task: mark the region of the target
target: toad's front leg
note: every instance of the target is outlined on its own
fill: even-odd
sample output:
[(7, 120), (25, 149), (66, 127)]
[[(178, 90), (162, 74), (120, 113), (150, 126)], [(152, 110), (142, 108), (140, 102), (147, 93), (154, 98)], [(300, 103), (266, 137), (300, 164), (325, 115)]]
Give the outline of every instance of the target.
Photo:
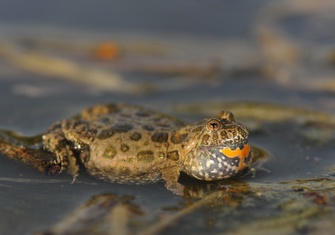
[(79, 170), (79, 166), (77, 162), (76, 154), (72, 147), (72, 145), (65, 137), (62, 130), (62, 122), (58, 122), (52, 126), (50, 130), (47, 134), (43, 135), (43, 144), (45, 149), (55, 154), (57, 159), (52, 163), (59, 164), (61, 169), (60, 168), (60, 173), (66, 171), (73, 176), (73, 182), (77, 178)]
[(40, 135), (29, 137), (21, 136), (14, 132), (4, 130), (0, 130), (0, 155), (17, 161), (25, 165), (30, 166), (43, 173), (50, 175), (59, 174), (60, 172), (60, 168), (58, 164), (53, 163), (55, 158), (56, 158), (54, 154), (41, 148), (42, 136)]
[(184, 192), (185, 186), (184, 186), (178, 182), (178, 181), (180, 174), (180, 168), (177, 166), (172, 166), (174, 167), (169, 167), (162, 170), (162, 179), (165, 181), (165, 185), (167, 189), (171, 191), (177, 195), (182, 196), (184, 195)]

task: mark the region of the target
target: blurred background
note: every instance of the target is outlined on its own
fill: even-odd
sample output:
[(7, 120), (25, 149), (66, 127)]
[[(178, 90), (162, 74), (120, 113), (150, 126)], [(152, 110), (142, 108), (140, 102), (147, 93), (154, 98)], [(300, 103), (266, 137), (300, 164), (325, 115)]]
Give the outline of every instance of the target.
[[(171, 104), (182, 103), (225, 101), (264, 101), (323, 110), (332, 111), (334, 107), (333, 101), (335, 60), (334, 33), (331, 27), (334, 23), (334, 3), (330, 1), (272, 1), (186, 1), (182, 3), (174, 1), (163, 2), (151, 1), (143, 1), (136, 3), (129, 1), (100, 1), (96, 3), (89, 1), (60, 1), (54, 2), (36, 1), (30, 2), (14, 0), (16, 1), (0, 1), (0, 58), (1, 108), (10, 111), (0, 117), (1, 123), (13, 124), (5, 115), (12, 115), (11, 120), (23, 114), (32, 116), (31, 107), (44, 106), (42, 122), (22, 127), (28, 133), (35, 132), (34, 128), (46, 127), (50, 122), (50, 116), (55, 120), (69, 115), (87, 105), (108, 102), (134, 102), (156, 107), (164, 106), (167, 111), (171, 109)], [(21, 121), (13, 126), (24, 125)]]
[[(314, 177), (327, 177), (334, 180), (333, 144), (335, 140), (335, 30), (335, 0), (285, 0), (281, 1), (249, 0), (232, 1), (228, 0), (164, 1), (144, 0), (140, 1), (118, 0), (87, 1), (0, 0), (0, 129), (9, 129), (25, 135), (34, 135), (43, 132), (55, 121), (72, 116), (88, 105), (113, 102), (136, 103), (166, 112), (189, 121), (193, 121), (216, 114), (223, 109), (230, 109), (240, 121), (247, 125), (251, 133), (251, 141), (273, 157), (265, 166), (268, 171), (259, 172), (256, 177), (243, 179), (249, 182), (265, 183)], [(135, 187), (116, 185), (95, 180), (84, 174), (75, 184), (69, 184), (70, 176), (48, 177), (1, 157), (0, 162), (0, 234), (25, 234), (50, 226), (96, 194), (107, 193), (134, 195), (134, 203), (147, 213), (144, 217), (145, 224), (166, 213), (175, 212), (166, 208), (184, 208), (183, 200), (164, 189), (163, 184)], [(267, 203), (256, 201), (260, 207), (245, 210), (243, 206), (235, 211), (235, 217), (220, 211), (196, 214), (180, 223), (180, 227), (170, 230), (165, 234), (175, 234), (182, 231), (194, 234), (221, 234), (227, 227), (233, 229), (239, 228), (237, 221), (248, 221), (274, 214), (280, 206), (278, 201), (267, 198), (275, 207), (263, 207)], [(281, 198), (295, 201), (288, 196), (285, 191)], [(330, 208), (331, 214), (328, 220), (335, 217), (334, 208)], [(249, 201), (242, 205), (251, 206)], [(188, 226), (194, 224), (193, 229)]]

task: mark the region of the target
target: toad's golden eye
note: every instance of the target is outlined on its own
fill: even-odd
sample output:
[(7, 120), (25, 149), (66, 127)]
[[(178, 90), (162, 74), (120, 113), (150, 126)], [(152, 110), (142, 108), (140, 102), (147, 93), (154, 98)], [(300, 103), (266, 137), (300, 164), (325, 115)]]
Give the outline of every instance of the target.
[(207, 123), (206, 126), (209, 131), (217, 131), (217, 130), (221, 129), (221, 124), (218, 120), (214, 119), (210, 119)]

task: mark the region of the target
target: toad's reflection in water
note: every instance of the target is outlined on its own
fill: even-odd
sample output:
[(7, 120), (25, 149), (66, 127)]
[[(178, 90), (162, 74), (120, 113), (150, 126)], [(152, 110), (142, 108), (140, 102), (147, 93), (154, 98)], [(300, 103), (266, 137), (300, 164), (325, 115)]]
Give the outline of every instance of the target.
[(128, 234), (129, 224), (132, 220), (132, 218), (144, 214), (139, 207), (132, 203), (133, 197), (129, 196), (118, 196), (114, 194), (102, 194), (94, 197), (75, 210), (51, 228), (44, 230), (46, 231), (37, 232), (36, 235), (49, 235), (72, 234)]
[[(95, 196), (50, 228), (44, 230), (36, 233), (36, 235), (84, 234), (130, 234), (130, 231), (136, 231), (140, 234), (156, 234), (170, 226), (174, 226), (179, 219), (193, 213), (202, 207), (216, 209), (224, 206), (227, 208), (234, 208), (241, 205), (244, 197), (252, 192), (251, 188), (245, 183), (234, 181), (228, 181), (225, 185), (216, 183), (209, 183), (198, 181), (199, 185), (194, 185), (187, 190), (190, 197), (178, 211), (161, 211), (155, 216), (143, 212), (140, 206), (134, 204), (134, 196), (118, 196), (114, 194), (103, 194)], [(154, 217), (154, 222), (152, 219), (146, 220), (145, 217)], [(195, 195), (198, 199), (194, 200)], [(203, 197), (199, 201), (199, 197)], [(219, 185), (220, 189), (217, 188)]]
[(190, 199), (200, 199), (205, 197), (210, 194), (215, 192), (217, 199), (221, 200), (215, 200), (216, 206), (223, 205), (227, 205), (227, 204), (231, 205), (240, 203), (239, 199), (250, 192), (249, 184), (238, 180), (231, 179), (229, 180), (213, 182), (202, 182), (200, 181), (191, 183), (186, 185), (184, 197)]
[[(247, 234), (268, 234), (278, 230), (282, 234), (294, 234), (302, 228), (320, 231), (325, 231), (322, 224), (328, 229), (333, 226), (331, 222), (334, 218), (334, 206), (331, 201), (327, 200), (329, 194), (334, 192), (334, 182), (326, 179), (299, 180), (277, 184), (247, 183), (236, 180), (228, 180), (224, 182), (204, 182), (200, 181), (196, 184), (186, 187), (189, 196), (177, 210), (154, 210), (146, 211), (135, 203), (134, 196), (118, 196), (114, 194), (103, 194), (95, 196), (52, 227), (36, 234), (41, 235), (80, 234), (128, 234), (151, 235), (158, 234), (168, 228), (172, 230), (178, 227), (181, 222), (185, 225), (185, 221), (192, 223), (194, 215), (200, 213), (202, 220), (197, 222), (203, 223), (210, 227), (224, 228), (225, 234)], [(265, 205), (276, 208), (276, 212), (268, 214)], [(315, 218), (322, 218), (323, 224), (315, 223)], [(306, 223), (297, 226), (303, 219)], [(320, 202), (319, 197), (325, 198)]]

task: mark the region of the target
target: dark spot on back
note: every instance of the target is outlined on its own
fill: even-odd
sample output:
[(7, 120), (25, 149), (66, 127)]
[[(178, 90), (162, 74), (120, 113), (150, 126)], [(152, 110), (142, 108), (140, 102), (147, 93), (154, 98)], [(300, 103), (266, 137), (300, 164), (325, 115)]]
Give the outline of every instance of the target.
[(171, 136), (171, 142), (175, 144), (179, 144), (183, 142), (187, 137), (187, 134), (186, 133), (182, 134), (178, 133), (179, 132), (174, 131)]
[(135, 132), (130, 135), (130, 139), (134, 141), (139, 141), (142, 137), (142, 135), (140, 133), (136, 132)]
[(114, 158), (117, 153), (116, 149), (114, 148), (116, 147), (110, 146), (106, 148), (103, 154), (104, 157), (109, 158)]
[(142, 151), (137, 154), (137, 160), (140, 161), (147, 163), (152, 162), (154, 159), (154, 155), (153, 151), (149, 150), (145, 150), (147, 151)]
[(177, 151), (172, 151), (167, 154), (167, 158), (174, 161), (178, 161), (179, 159), (179, 152)]
[(121, 151), (123, 152), (127, 152), (129, 150), (129, 146), (125, 144), (121, 144)]
[(123, 133), (125, 133), (133, 129), (133, 126), (129, 124), (116, 124), (113, 126), (113, 130), (116, 132)]
[(151, 138), (153, 142), (155, 142), (162, 143), (167, 142), (168, 138), (168, 133), (162, 132), (157, 132), (153, 134)]
[(110, 138), (115, 134), (115, 132), (113, 128), (111, 128), (101, 131), (97, 137), (97, 138), (101, 140), (105, 139)]

